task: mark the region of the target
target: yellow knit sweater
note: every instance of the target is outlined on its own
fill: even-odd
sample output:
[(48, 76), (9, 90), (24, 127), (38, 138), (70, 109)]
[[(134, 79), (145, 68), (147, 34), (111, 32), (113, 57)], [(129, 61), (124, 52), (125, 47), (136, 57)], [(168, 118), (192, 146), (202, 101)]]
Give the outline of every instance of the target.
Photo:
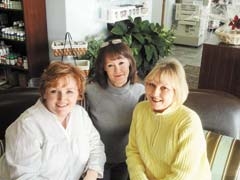
[(155, 113), (152, 111), (148, 101), (144, 101), (137, 104), (133, 114), (133, 120), (131, 126), (129, 137), (129, 142), (126, 148), (127, 162), (129, 172), (131, 180), (211, 180), (211, 174), (208, 159), (207, 160), (206, 144), (200, 119), (198, 115), (194, 111), (183, 105), (179, 107), (170, 107), (162, 113)]

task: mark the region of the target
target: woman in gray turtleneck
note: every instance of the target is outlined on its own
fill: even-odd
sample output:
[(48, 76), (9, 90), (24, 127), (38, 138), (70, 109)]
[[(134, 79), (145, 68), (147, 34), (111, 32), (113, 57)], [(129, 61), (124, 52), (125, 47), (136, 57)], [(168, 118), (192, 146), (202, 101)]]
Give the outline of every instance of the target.
[(128, 180), (128, 173), (126, 163), (125, 148), (128, 142), (128, 135), (131, 122), (133, 109), (138, 101), (139, 97), (144, 93), (144, 87), (141, 83), (136, 83), (136, 64), (130, 48), (119, 39), (115, 39), (103, 43), (100, 49), (95, 65), (95, 75), (93, 79), (93, 82), (88, 85), (86, 90), (88, 102), (90, 107), (89, 112), (95, 126), (99, 132), (102, 140), (105, 145), (105, 150), (107, 158), (104, 171), (104, 180)]

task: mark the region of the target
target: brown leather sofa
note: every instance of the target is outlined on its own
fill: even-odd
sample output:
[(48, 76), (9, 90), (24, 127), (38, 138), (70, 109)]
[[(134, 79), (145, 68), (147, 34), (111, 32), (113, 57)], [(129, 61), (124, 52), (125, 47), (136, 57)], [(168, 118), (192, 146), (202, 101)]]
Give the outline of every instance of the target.
[[(202, 121), (203, 126), (205, 130), (205, 134), (207, 143), (208, 157), (212, 171), (213, 180), (219, 179), (220, 180), (240, 180), (240, 140), (240, 99), (227, 93), (211, 90), (196, 89), (198, 90), (190, 90), (189, 96), (185, 104), (195, 110), (199, 115)], [(1, 139), (4, 139), (5, 130), (20, 114), (22, 112), (30, 106), (34, 104), (39, 97), (38, 89), (32, 88), (26, 88), (24, 89), (16, 89), (5, 91), (0, 91), (0, 141), (0, 145), (4, 143)], [(4, 150), (3, 146), (0, 147), (0, 157)], [(81, 102), (83, 106), (85, 106), (84, 102)]]
[(0, 139), (4, 139), (5, 130), (21, 113), (36, 102), (39, 97), (39, 92), (37, 88), (15, 88), (17, 89), (1, 90), (0, 93)]
[(190, 90), (190, 93), (187, 100), (184, 104), (190, 107), (198, 113), (201, 119), (203, 126), (205, 130), (209, 130), (214, 132), (240, 139), (240, 99), (228, 93), (220, 91), (201, 89)]
[(195, 110), (199, 115), (201, 119), (203, 127), (205, 130), (205, 135), (207, 144), (207, 148), (208, 158), (211, 168), (212, 174), (212, 180), (240, 180), (240, 99), (230, 94), (213, 90), (199, 90), (191, 90), (187, 100), (184, 104)]

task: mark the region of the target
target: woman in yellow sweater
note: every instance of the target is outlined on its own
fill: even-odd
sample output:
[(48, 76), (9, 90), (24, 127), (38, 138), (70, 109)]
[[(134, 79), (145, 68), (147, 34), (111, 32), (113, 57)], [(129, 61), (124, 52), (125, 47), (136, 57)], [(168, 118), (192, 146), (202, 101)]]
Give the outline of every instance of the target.
[(188, 95), (188, 87), (183, 67), (180, 62), (173, 58), (168, 58), (163, 60), (155, 66), (145, 79), (145, 87), (147, 100), (137, 104), (134, 111), (129, 137), (129, 142), (126, 148), (127, 162), (129, 172), (131, 180), (211, 180), (211, 173), (206, 150), (206, 144), (200, 119), (196, 112), (185, 106), (183, 104)]

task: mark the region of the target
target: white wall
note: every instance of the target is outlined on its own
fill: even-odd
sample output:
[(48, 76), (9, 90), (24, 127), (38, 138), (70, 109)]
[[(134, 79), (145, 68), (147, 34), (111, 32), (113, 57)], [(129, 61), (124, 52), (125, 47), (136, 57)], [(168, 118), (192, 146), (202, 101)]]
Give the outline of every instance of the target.
[(161, 24), (161, 20), (162, 8), (162, 0), (152, 0), (152, 22)]
[[(175, 3), (175, 0), (165, 0), (165, 8), (164, 22), (164, 27), (170, 29), (172, 25), (173, 12), (173, 8)], [(161, 25), (162, 16), (162, 12), (163, 0), (152, 0), (152, 22), (159, 23)]]
[[(65, 0), (46, 0), (46, 8), (47, 18), (48, 36), (49, 40), (55, 39), (62, 36), (66, 30), (66, 26), (65, 19), (66, 15), (65, 8)], [(57, 8), (56, 6), (57, 4)]]
[(71, 32), (73, 38), (77, 39), (81, 39), (84, 40), (86, 36), (90, 35), (94, 35), (99, 33), (106, 29), (106, 23), (101, 22), (98, 18), (100, 4), (100, 0), (85, 0), (87, 1), (79, 0), (66, 0), (66, 13), (67, 31)]
[[(93, 36), (98, 35), (102, 36), (106, 35), (107, 31), (107, 23), (99, 20), (99, 8), (103, 5), (110, 2), (111, 3), (121, 4), (122, 3), (135, 3), (142, 2), (145, 0), (46, 0), (47, 22), (48, 29), (49, 49), (49, 55), (51, 60), (55, 59), (57, 58), (52, 56), (51, 45), (52, 41), (64, 39), (65, 32), (70, 32), (74, 40), (85, 40), (89, 36)], [(152, 1), (158, 2), (160, 0), (147, 0), (150, 10), (147, 19), (151, 20), (152, 8)], [(156, 14), (156, 19), (158, 18)]]
[(48, 29), (49, 40), (62, 39), (67, 31), (71, 33), (73, 38), (77, 40), (83, 40), (88, 35), (92, 35), (97, 33), (106, 29), (106, 23), (100, 22), (97, 17), (98, 17), (99, 0), (89, 0), (85, 1), (81, 0), (46, 0), (47, 21)]
[(170, 29), (172, 25), (173, 13), (174, 6), (175, 2), (175, 0), (166, 0), (165, 9), (164, 23), (164, 27), (168, 28), (169, 29)]
[(99, 4), (100, 0), (85, 0), (87, 1), (79, 0), (46, 0), (47, 22), (48, 29), (49, 51), (50, 60), (59, 59), (52, 56), (51, 44), (53, 40), (59, 40), (64, 39), (65, 32), (70, 32), (74, 40), (84, 40), (88, 36), (94, 36), (97, 34), (104, 34), (106, 30), (106, 23), (100, 22), (97, 17), (98, 17)]

